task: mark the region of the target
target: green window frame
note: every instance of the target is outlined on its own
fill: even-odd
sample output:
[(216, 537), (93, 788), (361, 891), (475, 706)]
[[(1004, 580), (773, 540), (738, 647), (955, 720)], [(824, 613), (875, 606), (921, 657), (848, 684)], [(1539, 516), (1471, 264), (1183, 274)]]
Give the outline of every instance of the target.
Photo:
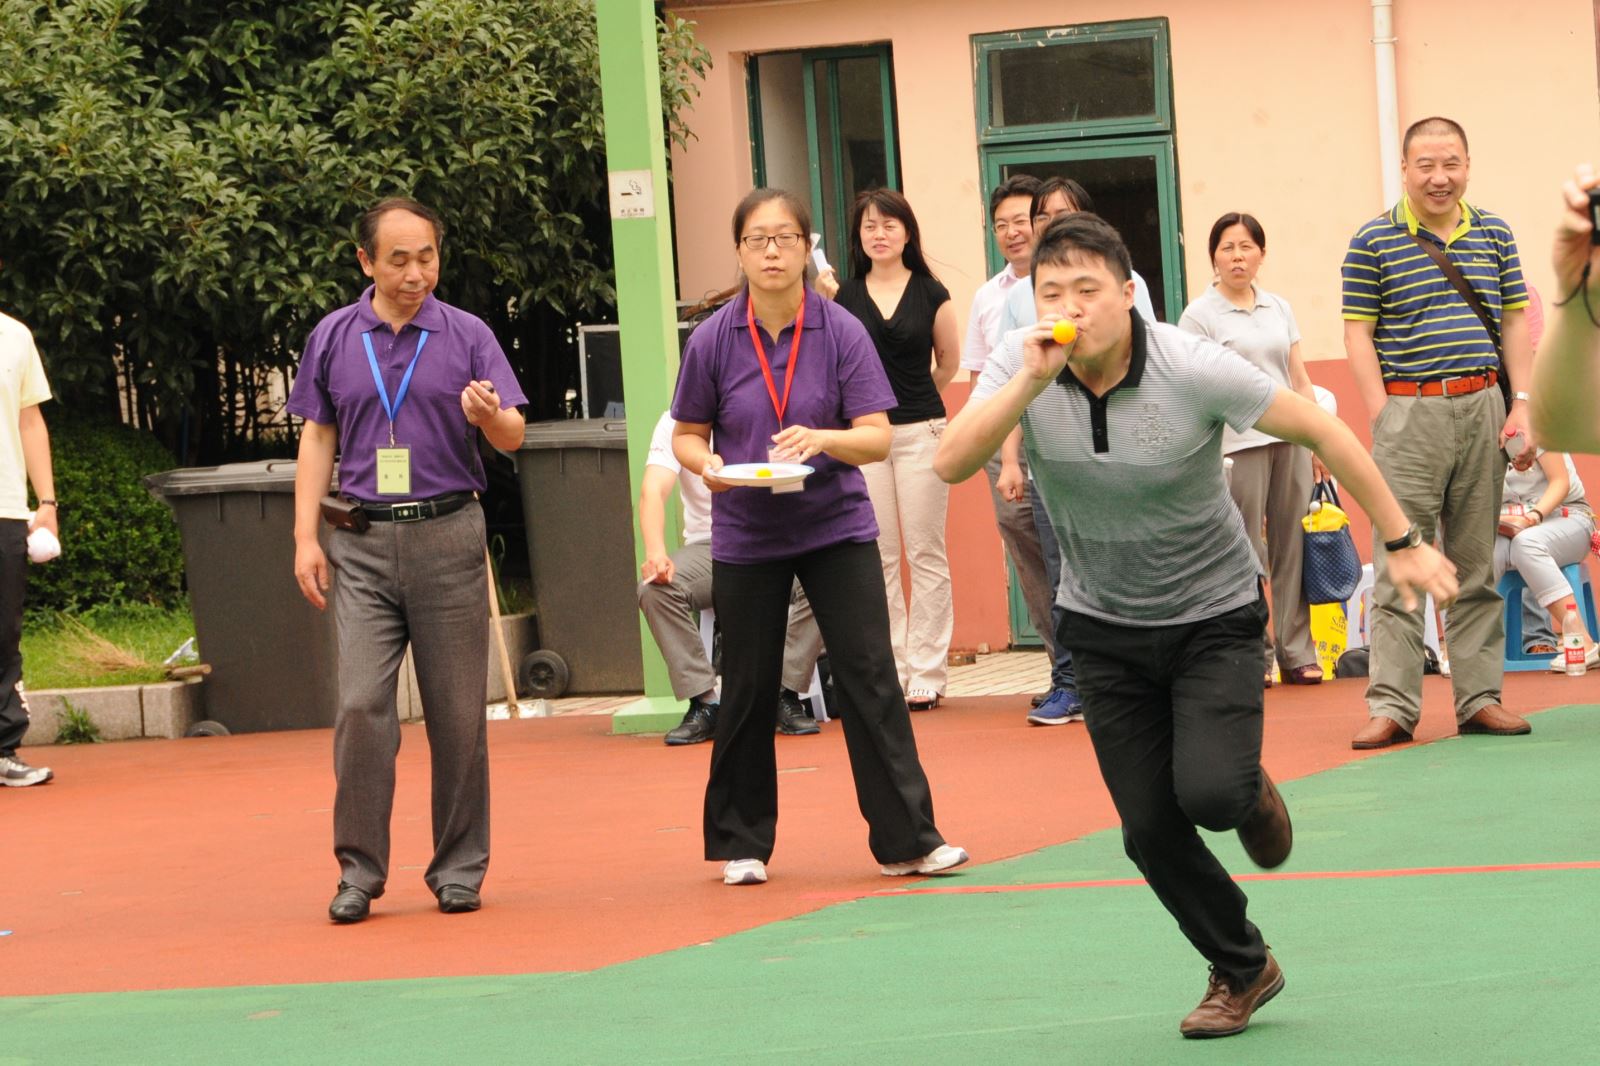
[[(1172, 131), (1172, 97), (1169, 29), (1166, 18), (1160, 18), (974, 35), (977, 65), (977, 119), (980, 144), (995, 144), (1078, 137), (1095, 137)], [(1153, 54), (1154, 108), (1149, 114), (1088, 121), (1002, 126), (991, 125), (992, 94), (992, 62), (997, 55), (1016, 50), (1034, 50), (1047, 45), (1068, 45), (1077, 42), (1136, 41), (1149, 40)]]
[[(846, 188), (841, 124), (838, 120), (840, 105), (839, 61), (864, 58), (877, 59), (880, 101), (884, 125), (885, 185), (899, 191), (901, 187), (891, 48), (884, 44), (816, 49), (799, 50), (805, 109), (809, 189), (815, 227), (822, 233), (829, 259), (842, 278), (848, 274), (848, 213), (854, 194)], [(753, 183), (759, 188), (767, 185), (765, 144), (758, 56), (751, 56), (747, 66), (747, 90)], [(823, 68), (820, 94), (817, 67), (821, 62)], [(818, 113), (819, 95), (827, 114)]]

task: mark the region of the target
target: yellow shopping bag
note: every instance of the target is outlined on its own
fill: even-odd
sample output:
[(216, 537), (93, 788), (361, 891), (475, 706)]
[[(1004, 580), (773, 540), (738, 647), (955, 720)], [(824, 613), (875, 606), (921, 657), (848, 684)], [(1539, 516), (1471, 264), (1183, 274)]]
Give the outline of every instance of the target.
[(1346, 649), (1348, 634), (1348, 622), (1345, 605), (1338, 603), (1313, 604), (1309, 608), (1311, 634), (1315, 643), (1318, 660), (1325, 678), (1334, 678), (1337, 661)]

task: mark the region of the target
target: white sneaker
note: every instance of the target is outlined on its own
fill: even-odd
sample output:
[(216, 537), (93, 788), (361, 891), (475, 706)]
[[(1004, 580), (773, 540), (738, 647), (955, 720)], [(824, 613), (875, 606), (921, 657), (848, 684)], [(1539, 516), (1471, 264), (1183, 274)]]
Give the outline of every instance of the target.
[(723, 874), (724, 883), (728, 885), (748, 885), (761, 884), (767, 882), (767, 874), (763, 861), (752, 858), (729, 861), (724, 867)]
[(941, 846), (922, 858), (906, 862), (885, 864), (880, 865), (880, 872), (885, 876), (901, 876), (917, 874), (933, 874), (945, 871), (965, 863), (969, 860), (969, 855), (964, 849), (946, 844)]
[(27, 787), (49, 782), (53, 777), (52, 770), (44, 767), (32, 767), (13, 755), (0, 758), (0, 785), (11, 787)]
[[(1600, 642), (1590, 646), (1585, 656), (1585, 670), (1593, 670), (1600, 666)], [(1552, 658), (1549, 668), (1551, 672), (1563, 674), (1567, 671), (1564, 652)]]

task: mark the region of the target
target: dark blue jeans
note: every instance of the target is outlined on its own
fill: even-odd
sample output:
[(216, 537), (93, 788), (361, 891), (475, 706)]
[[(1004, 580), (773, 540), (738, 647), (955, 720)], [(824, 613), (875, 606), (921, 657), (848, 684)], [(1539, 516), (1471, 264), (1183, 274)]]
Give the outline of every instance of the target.
[[(1052, 636), (1059, 633), (1064, 612), (1059, 605), (1055, 594), (1059, 586), (1062, 563), (1059, 544), (1045, 506), (1033, 482), (1030, 478), (1027, 483), (1032, 508), (1032, 514), (1047, 572), (1052, 583), (1051, 614)], [(1052, 664), (1051, 688), (1077, 692), (1077, 685), (1071, 652), (1060, 641), (1055, 640), (1057, 652)]]

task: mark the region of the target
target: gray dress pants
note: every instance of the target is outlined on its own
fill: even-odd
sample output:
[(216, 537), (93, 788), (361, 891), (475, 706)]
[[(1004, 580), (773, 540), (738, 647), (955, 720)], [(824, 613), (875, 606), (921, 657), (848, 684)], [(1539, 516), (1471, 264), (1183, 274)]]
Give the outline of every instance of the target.
[[(640, 583), (638, 590), (640, 608), (667, 666), (674, 696), (681, 701), (703, 695), (715, 687), (716, 674), (706, 652), (694, 615), (712, 608), (712, 560), (709, 542), (684, 545), (670, 555), (676, 572), (672, 584)], [(816, 662), (822, 651), (822, 637), (804, 593), (797, 582), (793, 588), (782, 670), (782, 686), (796, 692), (807, 692)]]
[(433, 892), (450, 883), (478, 889), (487, 870), (489, 839), (489, 790), (486, 733), (488, 614), (484, 519), (476, 501), (449, 515), (417, 522), (375, 523), (363, 534), (334, 530), (328, 547), (334, 569), (333, 598), (339, 649), (339, 694), (334, 743), (335, 774), (334, 843), (343, 881), (377, 895), (384, 889), (388, 869), (396, 758), (401, 738), (396, 702), (398, 677), (406, 647), (411, 645), (431, 757), (433, 856), (424, 877)]

